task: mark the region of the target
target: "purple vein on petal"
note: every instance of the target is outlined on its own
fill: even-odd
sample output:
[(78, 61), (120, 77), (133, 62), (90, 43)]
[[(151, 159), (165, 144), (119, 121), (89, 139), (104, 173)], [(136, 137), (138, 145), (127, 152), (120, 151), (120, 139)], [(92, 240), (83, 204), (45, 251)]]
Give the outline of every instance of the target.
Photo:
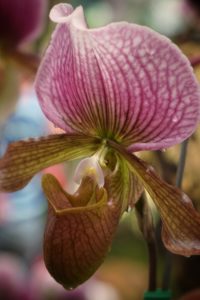
[[(87, 29), (82, 9), (80, 6), (67, 16), (61, 14), (58, 25), (37, 76), (36, 89), (42, 107), (48, 118), (60, 127), (68, 132), (76, 132), (110, 138), (120, 142), (131, 151), (148, 150), (154, 150), (170, 146), (183, 140), (192, 134), (199, 120), (200, 102), (199, 88), (188, 61), (176, 46), (171, 43), (168, 39), (149, 29), (138, 25), (123, 22), (119, 23), (114, 23), (98, 29)], [(71, 10), (70, 6), (66, 5), (66, 11)], [(61, 11), (65, 11), (63, 3)], [(55, 13), (60, 6), (55, 7)]]

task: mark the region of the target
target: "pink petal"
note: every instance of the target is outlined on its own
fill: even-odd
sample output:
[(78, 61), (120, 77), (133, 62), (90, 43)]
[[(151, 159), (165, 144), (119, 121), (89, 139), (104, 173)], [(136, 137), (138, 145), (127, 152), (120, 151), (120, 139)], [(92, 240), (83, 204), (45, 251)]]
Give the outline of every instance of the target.
[(29, 40), (35, 37), (41, 29), (44, 19), (44, 14), (46, 10), (47, 0), (0, 0), (0, 33), (1, 41), (4, 40), (10, 45), (17, 45), (25, 40)]
[(53, 35), (52, 40), (39, 70), (36, 82), (36, 88), (42, 109), (48, 118), (58, 126), (68, 132), (81, 132), (87, 134), (93, 134), (105, 138), (113, 139), (127, 146), (131, 151), (164, 148), (180, 142), (192, 134), (199, 120), (200, 106), (200, 96), (198, 84), (193, 74), (189, 63), (177, 47), (166, 38), (145, 27), (124, 22), (111, 24), (97, 29), (88, 29), (84, 18), (82, 6), (72, 12), (72, 7), (66, 4), (54, 6), (51, 15), (52, 19), (59, 23)]

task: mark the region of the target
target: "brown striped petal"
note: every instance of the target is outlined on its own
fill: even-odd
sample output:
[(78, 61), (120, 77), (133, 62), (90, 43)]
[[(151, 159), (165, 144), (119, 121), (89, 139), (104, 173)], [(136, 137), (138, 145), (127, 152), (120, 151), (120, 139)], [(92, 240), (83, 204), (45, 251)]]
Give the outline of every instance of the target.
[(44, 258), (47, 269), (54, 278), (67, 289), (74, 288), (89, 278), (97, 269), (103, 261), (110, 247), (112, 239), (119, 221), (121, 211), (121, 207), (116, 203), (110, 203), (108, 200), (106, 189), (97, 187), (92, 178), (84, 178), (79, 189), (74, 195), (70, 195), (63, 190), (54, 176), (48, 174), (43, 176), (43, 188), (48, 200), (49, 208), (44, 240)]
[(52, 135), (36, 139), (31, 139), (24, 141), (20, 141), (10, 144), (4, 156), (0, 161), (0, 191), (15, 191), (24, 187), (37, 172), (49, 166), (68, 160), (76, 159), (91, 155), (98, 149), (98, 140), (89, 137), (77, 135), (71, 135), (62, 134), (58, 135)]
[(159, 211), (163, 222), (162, 239), (167, 249), (174, 253), (187, 256), (200, 254), (200, 213), (194, 208), (191, 200), (181, 190), (166, 183), (157, 176), (153, 168), (140, 159), (124, 150), (118, 144), (111, 143), (114, 148), (119, 151), (130, 164), (131, 169), (140, 179), (143, 183), (145, 188), (153, 200)]

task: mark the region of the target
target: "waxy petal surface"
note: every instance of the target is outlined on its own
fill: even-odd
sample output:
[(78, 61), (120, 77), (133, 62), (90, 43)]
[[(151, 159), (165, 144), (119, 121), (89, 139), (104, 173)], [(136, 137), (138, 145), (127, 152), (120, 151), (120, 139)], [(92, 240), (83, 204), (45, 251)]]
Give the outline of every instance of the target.
[(145, 27), (124, 22), (111, 24), (102, 28), (88, 29), (84, 17), (82, 7), (78, 7), (74, 12), (70, 5), (61, 4), (54, 7), (50, 15), (53, 20), (58, 23), (50, 44), (38, 73), (36, 81), (36, 89), (42, 109), (48, 118), (55, 124), (68, 132), (82, 132), (116, 140), (121, 143), (132, 151), (158, 149), (168, 147), (185, 139), (194, 131), (199, 119), (200, 105), (199, 87), (188, 61), (181, 53), (179, 49), (166, 38)]
[(114, 202), (112, 201), (117, 201), (122, 204), (122, 214), (125, 210), (127, 211), (131, 208), (133, 208), (135, 204), (139, 199), (144, 189), (143, 186), (136, 176), (131, 172), (125, 160), (120, 157), (118, 157), (118, 162), (116, 167), (117, 169), (113, 171), (113, 173), (106, 177), (105, 184), (106, 189), (108, 193), (110, 203)]
[(50, 136), (37, 139), (30, 139), (26, 141), (21, 141), (10, 144), (4, 156), (0, 161), (0, 190), (7, 192), (15, 191), (24, 187), (37, 172), (52, 165), (68, 160), (76, 159), (91, 155), (98, 149), (98, 140), (84, 136), (60, 134), (62, 135), (50, 135)]
[(119, 151), (128, 162), (129, 162), (133, 172), (138, 176), (143, 183), (145, 188), (151, 197), (159, 211), (163, 222), (162, 238), (167, 249), (174, 253), (187, 256), (200, 254), (200, 213), (194, 208), (191, 200), (181, 190), (166, 183), (157, 176), (153, 168), (140, 159), (124, 150), (119, 146), (117, 144), (111, 143), (115, 149)]
[(57, 180), (51, 175), (48, 174), (43, 177), (43, 188), (48, 200), (49, 206), (48, 216), (44, 239), (44, 258), (47, 269), (54, 278), (67, 289), (73, 288), (87, 280), (97, 269), (103, 261), (110, 247), (112, 239), (118, 225), (121, 212), (121, 208), (118, 203), (108, 204), (107, 194), (104, 189), (99, 190), (99, 194), (96, 195), (96, 202), (92, 204), (87, 204), (88, 201), (83, 200), (82, 206), (76, 206), (71, 203), (66, 192), (63, 191)]
[(33, 39), (38, 33), (41, 29), (44, 20), (47, 3), (47, 0), (0, 0), (0, 34), (1, 42), (8, 44), (10, 46), (15, 46), (23, 41)]

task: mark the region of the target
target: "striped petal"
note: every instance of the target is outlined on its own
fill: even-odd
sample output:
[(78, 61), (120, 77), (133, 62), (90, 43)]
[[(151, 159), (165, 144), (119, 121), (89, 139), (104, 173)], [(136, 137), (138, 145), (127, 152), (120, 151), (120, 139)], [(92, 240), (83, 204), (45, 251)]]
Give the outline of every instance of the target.
[(200, 254), (200, 213), (196, 211), (187, 195), (180, 190), (166, 183), (159, 178), (154, 171), (153, 167), (150, 166), (140, 159), (124, 150), (116, 144), (112, 143), (113, 147), (120, 152), (129, 163), (132, 170), (140, 179), (143, 183), (145, 188), (152, 198), (160, 213), (163, 222), (162, 239), (167, 249), (174, 253), (187, 256)]
[(158, 149), (168, 147), (185, 139), (194, 131), (199, 119), (200, 107), (200, 99), (199, 88), (189, 63), (177, 47), (166, 38), (145, 27), (124, 22), (111, 24), (97, 29), (88, 29), (84, 18), (82, 6), (74, 10), (69, 4), (61, 4), (54, 7), (50, 15), (53, 20), (58, 23), (49, 47), (45, 55), (36, 79), (36, 89), (42, 109), (48, 118), (55, 124), (68, 132), (81, 132), (115, 140), (126, 146), (132, 151), (150, 149)]
[(48, 217), (45, 231), (44, 242), (44, 259), (47, 269), (54, 278), (67, 289), (71, 289), (87, 280), (97, 269), (103, 261), (110, 247), (112, 239), (117, 227), (121, 213), (121, 207), (116, 203), (110, 203), (105, 189), (96, 186), (92, 178), (84, 178), (78, 190), (74, 195), (70, 195), (63, 190), (54, 176), (48, 174), (43, 177), (43, 187), (49, 204)]
[(16, 46), (23, 41), (33, 39), (38, 33), (41, 29), (41, 26), (44, 20), (44, 14), (46, 10), (47, 0), (28, 0), (30, 1), (24, 0), (0, 0), (0, 28), (1, 46), (7, 47)]
[(21, 141), (10, 144), (4, 156), (0, 161), (0, 191), (15, 191), (24, 187), (37, 172), (49, 166), (68, 160), (76, 159), (91, 155), (98, 149), (98, 140), (84, 136), (60, 134), (62, 135), (52, 135), (38, 139), (30, 139), (26, 141)]

